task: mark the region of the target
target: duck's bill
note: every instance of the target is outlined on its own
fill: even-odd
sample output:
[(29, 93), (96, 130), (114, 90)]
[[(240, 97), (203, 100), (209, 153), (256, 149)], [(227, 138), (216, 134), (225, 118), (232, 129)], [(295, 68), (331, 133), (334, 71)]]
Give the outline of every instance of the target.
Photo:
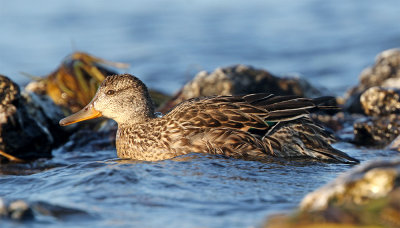
[(79, 122), (86, 120), (97, 118), (102, 116), (101, 112), (98, 111), (93, 107), (92, 103), (89, 103), (86, 107), (76, 113), (64, 118), (60, 120), (59, 124), (62, 126), (64, 126)]

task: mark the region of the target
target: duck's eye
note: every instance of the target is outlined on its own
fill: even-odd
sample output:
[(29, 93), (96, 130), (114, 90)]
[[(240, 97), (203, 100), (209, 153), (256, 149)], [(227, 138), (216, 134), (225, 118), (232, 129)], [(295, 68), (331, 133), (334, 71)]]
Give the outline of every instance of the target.
[(112, 95), (116, 92), (113, 90), (109, 90), (105, 93), (108, 95)]

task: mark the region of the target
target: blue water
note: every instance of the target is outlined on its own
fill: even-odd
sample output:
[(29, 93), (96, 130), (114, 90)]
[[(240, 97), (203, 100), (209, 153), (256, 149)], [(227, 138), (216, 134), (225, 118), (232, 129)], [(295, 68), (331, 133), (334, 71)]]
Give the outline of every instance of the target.
[[(315, 85), (327, 88), (332, 94), (341, 95), (349, 87), (356, 84), (361, 70), (374, 62), (374, 56), (382, 50), (400, 46), (400, 2), (396, 0), (380, 1), (350, 1), (346, 0), (328, 1), (305, 0), (263, 1), (192, 1), (186, 0), (164, 1), (85, 1), (71, 0), (39, 1), (0, 1), (0, 74), (7, 75), (22, 85), (29, 81), (19, 73), (25, 72), (35, 75), (45, 75), (54, 70), (65, 56), (76, 50), (85, 51), (105, 59), (130, 63), (132, 67), (123, 71), (136, 74), (150, 86), (172, 94), (201, 69), (211, 71), (217, 67), (240, 63), (266, 69), (277, 75), (299, 74), (308, 79)], [(275, 160), (268, 162), (245, 161), (205, 155), (190, 155), (178, 159), (156, 162), (145, 162), (118, 160), (114, 147), (101, 149), (75, 148), (72, 152), (64, 146), (54, 151), (54, 159), (37, 161), (27, 165), (0, 166), (0, 196), (7, 200), (22, 199), (32, 204), (41, 202), (71, 209), (74, 213), (65, 211), (56, 215), (48, 215), (37, 212), (34, 222), (22, 223), (0, 220), (1, 227), (211, 227), (254, 227), (262, 224), (267, 215), (295, 208), (303, 196), (349, 169), (349, 165), (312, 162)], [(334, 146), (364, 161), (380, 156), (391, 156), (394, 152), (356, 148), (349, 144), (341, 143)]]
[[(64, 213), (55, 218), (38, 214), (36, 221), (23, 224), (29, 227), (62, 227), (86, 225), (94, 227), (253, 227), (262, 224), (267, 215), (292, 209), (304, 195), (332, 179), (342, 172), (349, 169), (350, 165), (325, 163), (308, 161), (288, 161), (276, 160), (267, 163), (223, 158), (209, 155), (193, 154), (176, 159), (157, 162), (145, 162), (115, 159), (116, 150), (67, 152), (61, 148), (54, 152), (56, 158), (36, 166), (49, 167), (47, 170), (24, 176), (4, 175), (0, 176), (0, 196), (9, 199), (24, 199), (31, 203), (44, 202), (80, 211), (74, 214)], [(377, 156), (376, 152), (370, 154), (353, 148), (349, 151), (348, 144), (338, 144), (339, 148), (345, 149), (353, 156), (366, 159)], [(0, 225), (12, 225), (17, 223), (0, 220)], [(384, 150), (381, 155), (389, 155)]]
[(247, 64), (266, 69), (277, 75), (294, 73), (302, 75), (316, 85), (323, 86), (331, 90), (335, 94), (342, 94), (349, 86), (357, 83), (359, 73), (366, 66), (372, 64), (376, 54), (385, 49), (400, 46), (400, 2), (396, 0), (379, 1), (369, 0), (358, 1), (346, 0), (327, 1), (309, 0), (298, 1), (294, 0), (273, 1), (262, 0), (248, 1), (180, 0), (166, 1), (162, 0), (144, 1), (118, 0), (114, 1), (78, 0), (66, 0), (54, 1), (39, 0), (35, 1), (0, 1), (0, 73), (13, 78), (21, 84), (27, 83), (28, 79), (21, 76), (20, 72), (25, 72), (35, 75), (45, 75), (54, 70), (65, 56), (76, 50), (82, 50), (106, 59), (130, 63), (132, 68), (123, 71), (136, 74), (150, 86), (171, 93), (176, 91), (196, 73), (203, 69), (211, 71), (220, 66), (226, 66), (239, 63)]

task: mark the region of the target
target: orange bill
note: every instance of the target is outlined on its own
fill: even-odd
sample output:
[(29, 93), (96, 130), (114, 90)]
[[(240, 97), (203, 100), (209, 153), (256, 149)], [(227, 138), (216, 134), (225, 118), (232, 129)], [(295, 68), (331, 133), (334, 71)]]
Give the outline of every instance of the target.
[(100, 112), (95, 109), (94, 108), (92, 103), (89, 103), (86, 107), (76, 113), (62, 119), (59, 122), (60, 125), (63, 126), (69, 125), (74, 123), (86, 120), (97, 118), (102, 116), (101, 112)]

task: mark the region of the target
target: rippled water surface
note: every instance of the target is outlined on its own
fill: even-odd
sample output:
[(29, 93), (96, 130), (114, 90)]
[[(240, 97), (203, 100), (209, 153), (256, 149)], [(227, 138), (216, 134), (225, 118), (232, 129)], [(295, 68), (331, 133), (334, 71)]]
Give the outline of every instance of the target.
[[(372, 63), (375, 55), (385, 49), (400, 46), (400, 4), (398, 0), (380, 1), (354, 1), (342, 0), (336, 1), (296, 0), (273, 1), (192, 1), (186, 0), (164, 1), (80, 1), (76, 0), (50, 1), (1, 1), (0, 6), (0, 72), (23, 84), (29, 81), (18, 73), (22, 71), (37, 75), (45, 75), (55, 69), (64, 56), (76, 49), (85, 51), (106, 59), (131, 63), (132, 67), (126, 71), (140, 76), (150, 87), (173, 93), (201, 69), (212, 70), (217, 67), (240, 63), (266, 69), (276, 74), (299, 73), (316, 85), (326, 87), (334, 94), (342, 94), (348, 87), (357, 83), (357, 76), (364, 67)], [(28, 165), (14, 165), (0, 166), (0, 196), (7, 200), (24, 199), (37, 208), (36, 220), (27, 224), (1, 220), (0, 227), (68, 227), (72, 226), (103, 227), (252, 227), (262, 224), (267, 215), (296, 207), (303, 196), (349, 169), (349, 165), (313, 162), (272, 160), (268, 162), (246, 161), (203, 155), (191, 155), (177, 159), (157, 162), (145, 162), (117, 160), (115, 150), (97, 150), (77, 149), (68, 152), (62, 148), (54, 151), (54, 159), (34, 162)], [(380, 156), (390, 156), (392, 152), (357, 148), (341, 142), (337, 147), (364, 161)]]
[[(35, 221), (19, 225), (39, 227), (62, 227), (72, 225), (88, 225), (94, 227), (252, 227), (262, 224), (267, 215), (294, 208), (304, 195), (322, 185), (350, 167), (344, 164), (332, 164), (309, 161), (291, 161), (273, 160), (266, 162), (238, 160), (199, 154), (193, 154), (175, 159), (157, 162), (145, 162), (115, 159), (116, 150), (96, 151), (82, 151), (66, 152), (60, 149), (54, 152), (55, 156), (51, 161), (39, 161), (29, 166), (14, 165), (14, 169), (32, 171), (35, 166), (48, 169), (31, 174), (17, 176), (11, 175), (6, 172), (12, 170), (12, 166), (2, 168), (4, 174), (0, 176), (0, 195), (8, 200), (23, 199), (33, 204), (44, 203), (64, 208), (60, 210), (52, 209), (46, 214), (38, 213)], [(347, 144), (338, 144), (337, 147), (360, 159), (366, 160), (379, 156), (387, 156), (395, 152), (358, 150)], [(19, 223), (7, 221), (0, 221), (0, 225), (14, 226)]]

